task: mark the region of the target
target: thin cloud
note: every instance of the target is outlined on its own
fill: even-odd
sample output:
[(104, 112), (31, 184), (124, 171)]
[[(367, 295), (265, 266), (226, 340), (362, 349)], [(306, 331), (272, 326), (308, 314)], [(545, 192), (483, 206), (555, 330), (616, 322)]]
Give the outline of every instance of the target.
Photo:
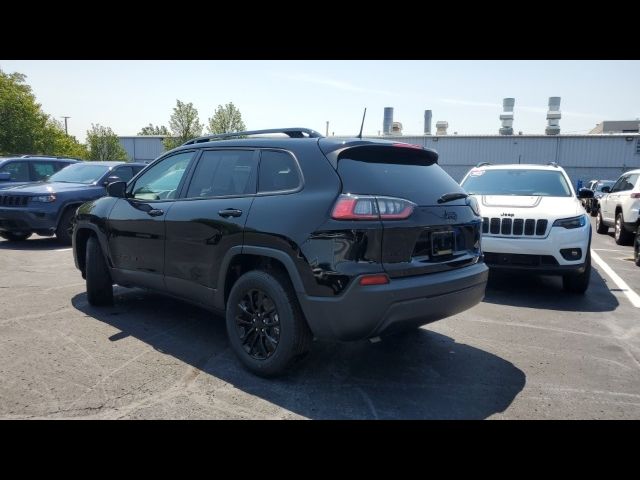
[(464, 106), (486, 107), (497, 108), (501, 108), (501, 104), (488, 102), (480, 102), (468, 100), (458, 99), (442, 98), (444, 99), (439, 99), (444, 103), (448, 103), (448, 104)]
[(399, 95), (393, 91), (366, 88), (357, 86), (347, 82), (341, 81), (309, 74), (274, 74), (275, 77), (296, 81), (306, 82), (338, 89), (346, 91), (350, 91), (364, 93), (379, 94), (393, 96)]
[[(502, 108), (502, 104), (497, 103), (470, 101), (472, 100), (456, 99), (445, 98), (440, 100), (445, 103), (462, 106), (479, 107)], [(515, 113), (522, 111), (536, 113), (542, 113), (546, 114), (547, 108), (543, 107), (539, 107), (522, 105), (518, 105), (516, 101), (514, 108)], [(594, 113), (586, 113), (570, 111), (566, 111), (561, 108), (562, 116), (586, 118), (602, 118), (602, 115)]]

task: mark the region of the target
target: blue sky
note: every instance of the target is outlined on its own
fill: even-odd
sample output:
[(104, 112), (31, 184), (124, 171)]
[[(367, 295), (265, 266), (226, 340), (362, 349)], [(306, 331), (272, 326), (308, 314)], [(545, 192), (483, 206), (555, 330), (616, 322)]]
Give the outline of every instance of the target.
[(69, 115), (69, 132), (83, 142), (92, 122), (110, 126), (118, 135), (134, 135), (147, 123), (168, 125), (168, 120), (177, 99), (195, 104), (204, 125), (218, 105), (232, 101), (240, 109), (247, 128), (254, 129), (288, 126), (310, 127), (324, 133), (326, 120), (330, 122), (329, 131), (338, 135), (357, 134), (364, 107), (368, 107), (364, 133), (375, 135), (382, 129), (383, 107), (394, 106), (394, 120), (403, 122), (404, 134), (422, 134), (424, 109), (433, 110), (433, 126), (439, 120), (449, 121), (449, 133), (470, 134), (496, 134), (500, 126), (499, 117), (503, 97), (516, 97), (514, 130), (529, 134), (544, 133), (548, 96), (562, 96), (561, 133), (586, 133), (600, 121), (640, 118), (640, 61), (80, 61), (0, 61), (2, 71), (24, 73), (43, 109), (54, 117)]

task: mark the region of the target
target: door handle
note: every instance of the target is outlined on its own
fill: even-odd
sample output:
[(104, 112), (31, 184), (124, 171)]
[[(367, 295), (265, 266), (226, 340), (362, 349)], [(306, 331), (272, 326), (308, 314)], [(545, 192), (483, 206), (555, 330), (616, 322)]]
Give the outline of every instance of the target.
[(231, 208), (227, 209), (223, 209), (218, 212), (219, 216), (220, 216), (224, 218), (231, 217), (239, 217), (243, 214), (242, 210)]
[(162, 216), (164, 213), (164, 211), (160, 209), (152, 209), (147, 212), (148, 214), (149, 215), (153, 217)]

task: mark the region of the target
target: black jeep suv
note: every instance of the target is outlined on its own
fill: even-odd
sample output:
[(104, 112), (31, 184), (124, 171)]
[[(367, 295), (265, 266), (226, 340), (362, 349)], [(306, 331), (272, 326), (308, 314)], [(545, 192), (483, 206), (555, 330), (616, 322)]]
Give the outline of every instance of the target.
[[(294, 359), (307, 352), (313, 338), (340, 340), (366, 339), (416, 327), (464, 311), (483, 300), (488, 273), (481, 254), (481, 222), (475, 201), (467, 197), (459, 185), (437, 165), (437, 152), (413, 145), (377, 140), (325, 138), (313, 130), (295, 128), (199, 137), (161, 156), (128, 183), (118, 182), (108, 185), (109, 195), (79, 207), (73, 237), (75, 263), (86, 280), (88, 300), (93, 306), (112, 303), (113, 284), (156, 290), (196, 303), (225, 315), (230, 345), (247, 368), (263, 376), (281, 373)], [(282, 133), (282, 138), (255, 135)]]

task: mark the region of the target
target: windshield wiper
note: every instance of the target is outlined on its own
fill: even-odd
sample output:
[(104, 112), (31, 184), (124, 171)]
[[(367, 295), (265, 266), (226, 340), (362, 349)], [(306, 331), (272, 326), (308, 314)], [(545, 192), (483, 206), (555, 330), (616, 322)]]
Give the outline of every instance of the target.
[(455, 193), (447, 193), (442, 195), (436, 202), (440, 204), (459, 199), (463, 199), (469, 196), (468, 195), (467, 193), (457, 192)]

